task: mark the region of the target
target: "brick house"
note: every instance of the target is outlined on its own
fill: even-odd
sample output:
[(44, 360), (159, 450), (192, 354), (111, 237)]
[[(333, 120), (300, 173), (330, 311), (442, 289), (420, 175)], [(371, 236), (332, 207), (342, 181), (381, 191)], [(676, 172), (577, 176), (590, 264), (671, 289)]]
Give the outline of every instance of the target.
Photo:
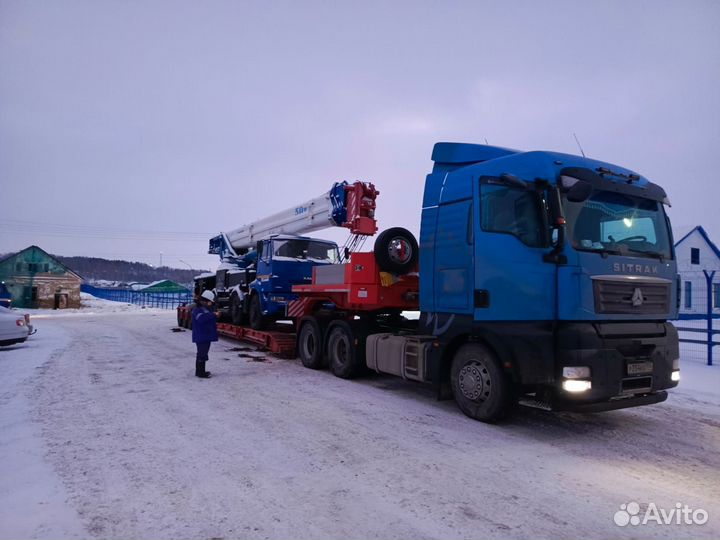
[(0, 260), (0, 281), (4, 282), (12, 297), (12, 305), (17, 307), (59, 309), (80, 307), (80, 286), (83, 278), (37, 246), (31, 246), (19, 252), (8, 256)]

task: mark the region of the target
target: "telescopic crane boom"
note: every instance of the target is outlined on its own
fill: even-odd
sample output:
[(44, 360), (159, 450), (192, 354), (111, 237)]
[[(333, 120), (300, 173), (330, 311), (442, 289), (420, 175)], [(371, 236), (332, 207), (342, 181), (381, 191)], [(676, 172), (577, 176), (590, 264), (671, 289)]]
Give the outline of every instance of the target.
[(223, 233), (210, 239), (209, 253), (224, 256), (237, 257), (255, 247), (257, 242), (273, 235), (282, 234), (296, 235), (305, 234), (331, 227), (347, 227), (354, 236), (371, 236), (378, 230), (374, 214), (376, 205), (375, 200), (379, 193), (372, 183), (357, 181), (352, 183), (344, 182), (335, 182), (329, 191), (320, 196), (288, 209), (257, 221)]

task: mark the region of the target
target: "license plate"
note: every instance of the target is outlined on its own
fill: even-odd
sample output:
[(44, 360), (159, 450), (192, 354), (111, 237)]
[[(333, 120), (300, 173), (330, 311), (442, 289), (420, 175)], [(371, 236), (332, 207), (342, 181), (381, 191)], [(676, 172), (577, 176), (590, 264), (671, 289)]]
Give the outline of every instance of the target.
[(641, 362), (639, 363), (631, 363), (627, 364), (627, 371), (628, 375), (636, 375), (641, 374), (652, 373), (653, 369), (653, 362)]

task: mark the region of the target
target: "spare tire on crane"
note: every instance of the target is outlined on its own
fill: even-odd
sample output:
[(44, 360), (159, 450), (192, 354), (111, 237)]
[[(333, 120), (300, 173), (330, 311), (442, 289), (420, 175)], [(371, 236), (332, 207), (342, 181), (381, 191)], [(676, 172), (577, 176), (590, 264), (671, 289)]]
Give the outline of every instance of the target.
[(398, 227), (394, 227), (384, 231), (377, 237), (374, 247), (374, 252), (375, 258), (380, 270), (397, 274), (406, 274), (413, 270), (417, 263), (419, 252), (418, 244), (413, 234), (405, 228)]

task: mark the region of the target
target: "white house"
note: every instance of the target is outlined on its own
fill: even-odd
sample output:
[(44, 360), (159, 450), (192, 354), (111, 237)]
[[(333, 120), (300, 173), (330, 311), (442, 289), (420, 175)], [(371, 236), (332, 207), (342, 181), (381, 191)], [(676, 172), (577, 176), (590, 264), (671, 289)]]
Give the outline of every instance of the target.
[(702, 314), (707, 312), (707, 283), (705, 272), (709, 273), (715, 272), (712, 282), (712, 306), (715, 313), (720, 313), (720, 250), (711, 240), (702, 226), (696, 226), (679, 239), (675, 244), (675, 249), (679, 274), (681, 281), (681, 293), (680, 314)]

